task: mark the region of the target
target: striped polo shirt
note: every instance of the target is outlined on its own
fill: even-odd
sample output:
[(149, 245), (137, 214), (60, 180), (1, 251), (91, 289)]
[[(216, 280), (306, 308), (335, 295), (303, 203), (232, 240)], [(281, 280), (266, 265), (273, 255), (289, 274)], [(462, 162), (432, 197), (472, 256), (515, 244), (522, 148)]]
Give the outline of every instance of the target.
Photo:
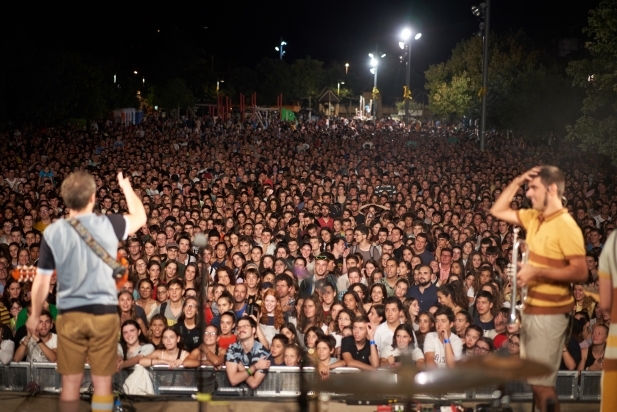
[[(519, 220), (527, 233), (526, 240), (529, 250), (529, 264), (534, 267), (549, 268), (562, 268), (568, 265), (570, 259), (577, 257), (585, 257), (586, 252), (583, 235), (581, 230), (565, 208), (545, 217), (541, 212), (533, 209), (517, 210)], [(540, 280), (541, 281), (530, 281), (524, 307), (525, 314), (558, 314), (570, 312), (574, 306), (574, 299), (570, 289), (570, 282), (564, 282)]]
[(598, 274), (600, 278), (608, 279), (612, 279), (612, 303), (609, 332), (602, 370), (617, 371), (617, 248), (617, 232), (613, 232), (608, 238), (599, 259), (599, 265)]

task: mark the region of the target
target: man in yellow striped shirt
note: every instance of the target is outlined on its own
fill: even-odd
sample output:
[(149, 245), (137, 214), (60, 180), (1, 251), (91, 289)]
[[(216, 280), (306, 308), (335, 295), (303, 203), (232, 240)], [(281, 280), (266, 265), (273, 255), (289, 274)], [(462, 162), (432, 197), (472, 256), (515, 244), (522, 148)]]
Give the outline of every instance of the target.
[(617, 378), (617, 253), (617, 232), (613, 232), (606, 241), (599, 260), (599, 266), (598, 270), (600, 299), (599, 304), (602, 310), (611, 314), (610, 321), (609, 334), (605, 351), (604, 359), (602, 363), (602, 384), (601, 411), (605, 412), (617, 410)]
[[(517, 277), (517, 284), (521, 287), (528, 286), (527, 298), (524, 303), (521, 326), (521, 357), (544, 363), (554, 371), (548, 376), (529, 379), (536, 401), (536, 410), (545, 412), (549, 399), (555, 404), (555, 412), (560, 412), (555, 386), (557, 373), (562, 357), (569, 317), (574, 307), (574, 301), (570, 288), (570, 283), (586, 281), (587, 269), (585, 259), (585, 248), (583, 234), (572, 217), (568, 214), (561, 201), (565, 186), (565, 179), (562, 171), (554, 166), (539, 166), (531, 169), (514, 179), (502, 193), (491, 209), (491, 213), (494, 217), (524, 228), (527, 234), (526, 240), (529, 251), (529, 264), (520, 265)], [(523, 184), (527, 184), (526, 197), (531, 201), (532, 209), (514, 210), (509, 206)]]

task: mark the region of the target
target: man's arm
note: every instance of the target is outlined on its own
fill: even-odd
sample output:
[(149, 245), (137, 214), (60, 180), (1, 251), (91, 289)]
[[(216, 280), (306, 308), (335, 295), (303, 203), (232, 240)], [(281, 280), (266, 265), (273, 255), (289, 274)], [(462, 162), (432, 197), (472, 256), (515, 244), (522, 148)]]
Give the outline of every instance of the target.
[(610, 312), (613, 302), (612, 301), (612, 291), (613, 287), (611, 277), (607, 278), (600, 276), (599, 279), (599, 291), (600, 299), (599, 303), (600, 308), (604, 311)]
[(146, 222), (147, 218), (143, 204), (139, 198), (135, 193), (132, 187), (128, 177), (123, 177), (123, 173), (119, 172), (117, 177), (118, 179), (119, 185), (125, 195), (127, 206), (129, 213), (124, 215), (129, 225), (128, 234), (131, 235), (141, 228)]
[(454, 367), (455, 365), (455, 361), (456, 361), (454, 352), (452, 346), (453, 345), (449, 342), (444, 344), (445, 350), (446, 366), (450, 368)]
[[(50, 290), (51, 275), (38, 273), (34, 278), (31, 291), (31, 313), (29, 318), (34, 320), (33, 326), (36, 328), (39, 322), (39, 318), (43, 309), (43, 305), (47, 298)], [(31, 331), (30, 328), (28, 329), (31, 334), (35, 333), (35, 331)]]
[(437, 367), (437, 365), (434, 359), (434, 352), (425, 352), (424, 355), (424, 359), (427, 367), (430, 368)]
[(566, 282), (582, 282), (586, 280), (588, 276), (585, 256), (576, 256), (578, 257), (571, 258), (568, 265), (562, 268), (545, 268), (533, 267), (529, 265), (520, 265), (519, 270), (517, 273), (517, 284), (522, 287), (528, 284), (530, 280), (538, 279), (543, 280)]
[(353, 367), (362, 370), (367, 371), (371, 371), (376, 369), (376, 367), (369, 365), (357, 360), (353, 359), (353, 358), (350, 352), (344, 352), (342, 355), (344, 361), (347, 367)]
[(513, 181), (506, 187), (490, 209), (490, 213), (495, 217), (511, 224), (521, 225), (518, 216), (517, 211), (511, 209), (510, 205), (513, 198), (516, 194), (520, 186), (532, 180), (537, 175), (540, 170), (540, 167), (534, 167), (521, 175), (513, 179)]
[(56, 362), (57, 358), (56, 349), (52, 349), (47, 346), (45, 342), (41, 341), (41, 342), (37, 344), (42, 351), (46, 358), (51, 362)]
[(244, 366), (234, 362), (228, 361), (225, 363), (227, 376), (229, 381), (232, 386), (236, 386), (241, 383), (248, 379), (249, 375), (244, 367), (240, 368), (239, 366)]
[(14, 353), (13, 357), (13, 361), (16, 362), (20, 362), (24, 359), (28, 352), (28, 350), (27, 343), (30, 338), (31, 337), (25, 337), (20, 343)]

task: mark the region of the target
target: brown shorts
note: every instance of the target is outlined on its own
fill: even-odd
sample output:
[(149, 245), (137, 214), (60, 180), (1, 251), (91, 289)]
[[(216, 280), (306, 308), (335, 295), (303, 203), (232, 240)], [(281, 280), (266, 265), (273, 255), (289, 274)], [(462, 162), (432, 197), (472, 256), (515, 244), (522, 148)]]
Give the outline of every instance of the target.
[(119, 328), (119, 318), (117, 314), (96, 315), (82, 312), (68, 312), (57, 317), (56, 326), (58, 337), (57, 362), (59, 373), (69, 375), (83, 373), (86, 361), (90, 364), (92, 375), (103, 376), (111, 376), (117, 371), (117, 351)]
[(529, 378), (527, 382), (531, 385), (540, 386), (555, 387), (557, 378), (557, 374), (562, 358), (562, 354), (565, 343), (566, 330), (570, 319), (564, 314), (550, 314), (546, 315), (526, 314), (522, 314), (522, 324), (520, 336), (520, 358), (532, 360), (545, 364), (551, 368), (551, 375)]

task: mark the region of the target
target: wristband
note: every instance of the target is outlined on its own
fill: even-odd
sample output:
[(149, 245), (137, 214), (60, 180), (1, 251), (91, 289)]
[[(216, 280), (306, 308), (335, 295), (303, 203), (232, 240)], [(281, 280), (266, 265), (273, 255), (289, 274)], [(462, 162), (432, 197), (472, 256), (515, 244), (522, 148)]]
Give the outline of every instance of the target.
[(36, 342), (37, 346), (38, 345), (42, 342), (42, 339), (38, 339)]
[(370, 340), (369, 343), (371, 345), (376, 345), (375, 341), (374, 340)]
[(448, 338), (444, 339), (443, 343), (446, 344), (450, 343), (450, 339), (446, 339)]
[(246, 371), (249, 376), (252, 376), (253, 375), (251, 371), (250, 372), (250, 367), (249, 367), (245, 369), (247, 370)]

